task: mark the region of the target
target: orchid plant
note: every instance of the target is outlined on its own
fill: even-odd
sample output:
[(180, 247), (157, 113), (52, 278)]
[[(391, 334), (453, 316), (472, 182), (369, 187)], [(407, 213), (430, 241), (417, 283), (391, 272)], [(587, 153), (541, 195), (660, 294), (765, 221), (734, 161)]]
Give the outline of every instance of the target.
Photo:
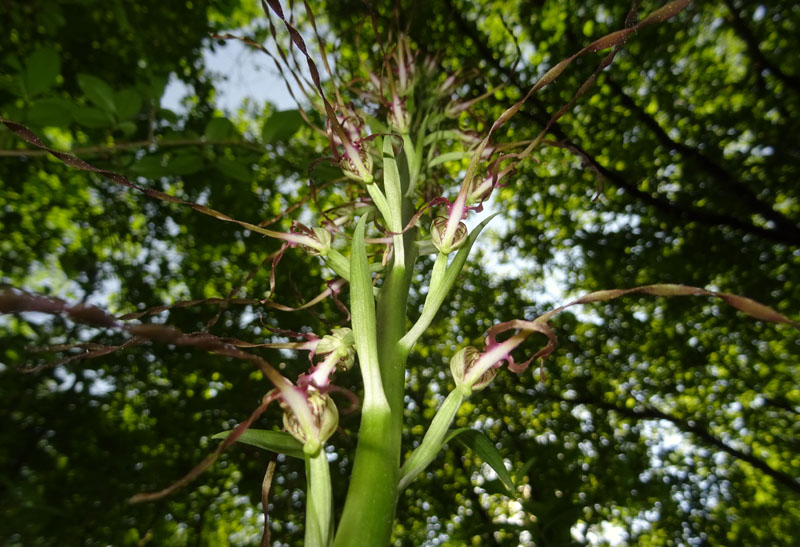
[[(141, 186), (119, 174), (101, 170), (69, 154), (50, 149), (28, 129), (7, 119), (0, 121), (18, 136), (75, 168), (98, 172), (116, 183), (163, 201), (176, 203), (284, 242), (272, 259), (269, 294), (259, 303), (281, 310), (303, 310), (330, 296), (347, 312), (349, 323), (324, 333), (277, 332), (298, 341), (258, 343), (219, 338), (207, 333), (184, 333), (165, 325), (131, 323), (145, 312), (115, 318), (94, 307), (77, 306), (16, 290), (0, 292), (0, 312), (32, 311), (65, 314), (77, 321), (128, 332), (128, 343), (162, 342), (191, 346), (255, 363), (273, 386), (254, 413), (233, 430), (216, 436), (223, 440), (218, 449), (183, 478), (162, 491), (137, 495), (133, 503), (162, 498), (195, 478), (237, 440), (305, 460), (307, 477), (305, 540), (307, 546), (387, 545), (391, 539), (396, 502), (401, 492), (430, 465), (448, 441), (461, 432), (449, 429), (459, 408), (472, 393), (488, 387), (504, 363), (516, 374), (553, 352), (557, 341), (548, 321), (569, 306), (613, 299), (634, 292), (659, 296), (712, 295), (759, 319), (800, 326), (769, 308), (743, 297), (680, 285), (656, 285), (592, 293), (536, 318), (507, 320), (490, 327), (483, 347), (462, 347), (450, 358), (454, 387), (439, 408), (421, 440), (405, 459), (402, 445), (406, 362), (453, 288), (475, 242), (494, 215), (487, 216), (470, 231), (464, 220), (481, 210), (494, 191), (512, 178), (518, 164), (546, 142), (547, 125), (533, 141), (493, 144), (492, 136), (519, 110), (532, 93), (553, 82), (578, 56), (610, 49), (590, 79), (551, 120), (552, 125), (589, 87), (598, 73), (607, 67), (633, 32), (676, 15), (688, 5), (688, 0), (675, 0), (637, 22), (635, 1), (626, 28), (599, 39), (548, 70), (522, 99), (506, 110), (482, 136), (459, 128), (457, 118), (478, 102), (492, 98), (492, 91), (466, 102), (455, 97), (463, 74), (442, 74), (437, 58), (421, 56), (407, 37), (399, 33), (389, 46), (382, 46), (375, 66), (364, 64), (352, 82), (337, 86), (323, 47), (313, 53), (293, 21), (277, 0), (262, 1), (278, 51), (247, 39), (228, 35), (219, 38), (244, 40), (270, 54), (282, 74), (291, 74), (290, 88), (301, 106), (319, 113), (303, 117), (328, 142), (328, 161), (341, 170), (340, 183), (319, 190), (334, 207), (317, 211), (317, 225), (309, 227), (295, 221), (286, 233), (232, 218), (219, 211)], [(275, 302), (275, 271), (285, 252), (304, 252), (313, 260), (321, 260), (329, 270), (328, 289), (303, 306), (294, 309)], [(342, 509), (334, 509), (326, 443), (335, 442), (339, 413), (360, 410), (361, 422), (347, 496)], [(309, 372), (291, 380), (249, 349), (258, 347), (309, 352)], [(453, 160), (469, 160), (457, 189), (440, 188), (435, 177), (437, 166)], [(283, 431), (250, 429), (273, 401), (281, 405)], [(364, 389), (360, 397), (336, 385), (336, 373), (358, 366)], [(546, 346), (519, 363), (512, 354), (535, 333), (545, 336)], [(435, 256), (426, 287), (415, 286), (419, 255)], [(427, 293), (419, 316), (410, 315), (406, 307), (411, 289)], [(80, 359), (106, 354), (123, 346), (86, 347)], [(350, 406), (340, 410), (331, 396), (344, 393)], [(339, 291), (349, 283), (349, 307), (338, 300)], [(493, 462), (492, 444), (484, 443), (484, 459)], [(318, 38), (314, 17), (306, 5), (306, 15)]]

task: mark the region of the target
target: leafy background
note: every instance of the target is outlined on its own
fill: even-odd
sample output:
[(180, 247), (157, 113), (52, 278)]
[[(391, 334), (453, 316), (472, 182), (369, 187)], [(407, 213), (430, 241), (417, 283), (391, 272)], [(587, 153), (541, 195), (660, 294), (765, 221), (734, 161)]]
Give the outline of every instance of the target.
[[(554, 145), (539, 149), (494, 200), (504, 219), (465, 274), (456, 293), (410, 361), (405, 439), (409, 451), (451, 386), (447, 363), (455, 348), (479, 341), (496, 321), (536, 315), (570, 296), (591, 290), (677, 281), (750, 296), (796, 319), (800, 297), (800, 154), (795, 137), (800, 127), (800, 8), (792, 1), (757, 3), (724, 0), (693, 4), (675, 20), (638, 32), (583, 100), (549, 132)], [(454, 426), (482, 429), (501, 451), (515, 485), (513, 496), (475, 453), (454, 442), (401, 497), (395, 533), (396, 545), (567, 545), (610, 541), (641, 545), (794, 545), (800, 535), (800, 391), (797, 387), (800, 341), (792, 329), (755, 322), (712, 300), (629, 297), (559, 316), (560, 347), (545, 363), (546, 378), (505, 372), (463, 407)], [(0, 539), (7, 545), (256, 545), (260, 536), (260, 483), (269, 455), (247, 446), (233, 447), (203, 478), (161, 503), (128, 505), (130, 495), (167, 486), (213, 449), (212, 435), (247, 417), (269, 386), (249, 365), (194, 350), (153, 344), (25, 374), (18, 367), (55, 361), (52, 353), (31, 353), (28, 348), (79, 341), (122, 342), (111, 333), (76, 325), (64, 318), (28, 314), (0, 319), (0, 408), (6, 424), (0, 432)], [(6, 30), (0, 36), (0, 116), (26, 124), (56, 146), (163, 190), (251, 222), (270, 219), (307, 194), (308, 171), (322, 147), (294, 114), (253, 99), (226, 113), (216, 106), (225, 83), (205, 66), (204, 50), (231, 48), (208, 33), (243, 28), (259, 40), (269, 35), (256, 2), (212, 0), (116, 2), (40, 0), (2, 3)], [(99, 303), (118, 315), (187, 299), (226, 296), (241, 286), (240, 297), (264, 298), (270, 263), (258, 268), (278, 244), (186, 208), (156, 202), (32, 152), (5, 129), (0, 132), (0, 282), (76, 302)], [(465, 99), (504, 85), (459, 120), (464, 127), (487, 124), (524, 93), (542, 73), (592, 39), (622, 27), (629, 6), (620, 2), (464, 1), (399, 2), (395, 23), (395, 4), (347, 1), (312, 3), (342, 76), (399, 24), (426, 53), (438, 54), (442, 69), (468, 74), (458, 93)], [(141, 319), (201, 330), (220, 312), (211, 333), (258, 341), (270, 335), (264, 325), (319, 332), (345, 319), (331, 302), (306, 315), (244, 305), (179, 307)], [(585, 57), (529, 102), (498, 138), (531, 139), (592, 71), (598, 59)], [(269, 520), (277, 545), (302, 544), (303, 465), (280, 458)], [(280, 302), (296, 303), (322, 289), (321, 266), (289, 252), (277, 270)], [(345, 415), (333, 444), (335, 496), (344, 493), (359, 418)], [(164, 89), (171, 78), (191, 91), (178, 110), (164, 108)], [(303, 355), (263, 353), (293, 376), (306, 368)], [(441, 185), (456, 184), (459, 165), (441, 173)], [(323, 164), (311, 174), (319, 184), (333, 175)], [(278, 411), (271, 411), (259, 427), (279, 426)], [(657, 2), (642, 2), (642, 14), (659, 7)], [(357, 387), (357, 373), (343, 381)]]

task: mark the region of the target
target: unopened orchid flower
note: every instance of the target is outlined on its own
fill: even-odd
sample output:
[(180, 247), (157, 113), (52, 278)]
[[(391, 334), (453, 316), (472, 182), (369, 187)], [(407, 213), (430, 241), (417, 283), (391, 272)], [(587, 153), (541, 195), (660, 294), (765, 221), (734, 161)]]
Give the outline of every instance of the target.
[(283, 418), (284, 428), (296, 439), (303, 444), (303, 452), (310, 456), (318, 454), (322, 446), (338, 427), (338, 409), (329, 395), (307, 385), (305, 389), (297, 388), (295, 393), (288, 397), (281, 396), (281, 405), (284, 411)]

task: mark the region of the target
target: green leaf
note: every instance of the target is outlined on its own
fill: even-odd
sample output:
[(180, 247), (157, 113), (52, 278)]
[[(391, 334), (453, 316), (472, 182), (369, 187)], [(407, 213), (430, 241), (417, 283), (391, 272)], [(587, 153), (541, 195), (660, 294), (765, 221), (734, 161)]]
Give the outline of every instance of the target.
[(511, 496), (514, 486), (513, 480), (509, 472), (505, 467), (502, 457), (495, 446), (482, 432), (468, 428), (461, 428), (450, 432), (445, 439), (445, 442), (456, 439), (474, 452), (495, 471), (497, 475), (507, 490), (506, 495)]
[(77, 105), (72, 107), (72, 115), (76, 122), (86, 127), (93, 128), (105, 128), (113, 125), (114, 121), (109, 113), (94, 107), (88, 106)]
[(131, 88), (124, 89), (114, 94), (114, 101), (116, 108), (117, 115), (120, 120), (129, 120), (135, 117), (141, 109), (143, 101), (141, 95)]
[(515, 473), (515, 483), (517, 486), (521, 485), (524, 478), (536, 462), (536, 458), (529, 458)]
[(116, 113), (116, 107), (113, 89), (100, 78), (87, 74), (79, 74), (77, 78), (79, 86), (89, 100), (98, 107), (107, 112), (112, 113)]
[(41, 48), (34, 51), (27, 59), (25, 73), (23, 77), (24, 85), (28, 96), (33, 97), (46, 91), (52, 87), (56, 82), (61, 69), (60, 59), (58, 54), (53, 48)]
[(240, 136), (235, 126), (228, 118), (217, 117), (211, 119), (206, 126), (204, 134), (205, 139), (213, 141), (221, 141), (238, 139)]
[(285, 111), (279, 111), (274, 113), (266, 120), (262, 129), (262, 139), (264, 143), (270, 143), (288, 140), (299, 130), (303, 123), (303, 119), (298, 110), (287, 110)]
[(32, 124), (40, 126), (50, 126), (67, 127), (72, 121), (72, 105), (68, 101), (57, 98), (47, 98), (38, 100), (32, 104), (28, 110), (27, 118)]
[(510, 496), (509, 491), (501, 480), (497, 479), (490, 480), (486, 480), (482, 483), (481, 487), (486, 493), (491, 494), (496, 494), (506, 496)]
[[(246, 444), (269, 451), (304, 460), (303, 445), (288, 433), (284, 432), (268, 430), (246, 429), (236, 442)], [(226, 431), (215, 434), (211, 437), (214, 439), (223, 439), (227, 438), (231, 431)]]
[(124, 121), (119, 124), (118, 127), (125, 135), (129, 137), (135, 133), (137, 128), (136, 124), (130, 121)]
[(204, 168), (204, 160), (201, 154), (195, 151), (189, 151), (191, 152), (177, 153), (170, 157), (167, 165), (167, 169), (171, 174), (185, 175), (197, 172)]
[(159, 155), (150, 155), (140, 159), (130, 167), (130, 171), (137, 175), (149, 178), (156, 178), (168, 175), (170, 172), (167, 168), (162, 165), (162, 160), (163, 156)]
[(251, 169), (240, 161), (229, 159), (224, 157), (220, 157), (216, 161), (215, 167), (219, 172), (225, 176), (241, 182), (250, 183), (255, 173)]
[(459, 151), (451, 152), (440, 154), (429, 162), (428, 163), (428, 167), (429, 169), (441, 164), (451, 161), (459, 161), (471, 157), (472, 154), (470, 153)]
[(158, 101), (163, 95), (166, 87), (168, 83), (168, 77), (160, 75), (158, 76), (153, 76), (149, 83), (147, 87), (147, 91), (149, 95), (149, 98)]
[(163, 108), (159, 108), (157, 112), (158, 116), (168, 122), (173, 123), (177, 123), (179, 118), (177, 114), (171, 110)]
[(364, 241), (366, 226), (370, 214), (366, 213), (360, 218), (353, 235), (350, 262), (350, 283), (351, 287), (350, 300), (352, 320), (352, 328), (365, 390), (364, 405), (373, 404), (379, 401), (385, 402), (379, 367), (377, 341), (375, 302), (371, 275)]

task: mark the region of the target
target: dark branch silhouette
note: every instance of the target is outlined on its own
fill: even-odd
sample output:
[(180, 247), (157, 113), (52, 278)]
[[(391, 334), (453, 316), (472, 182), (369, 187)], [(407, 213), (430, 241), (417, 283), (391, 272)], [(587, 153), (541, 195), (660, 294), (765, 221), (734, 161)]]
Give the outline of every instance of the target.
[(796, 93), (800, 93), (800, 77), (788, 74), (781, 69), (778, 65), (769, 60), (761, 49), (758, 40), (742, 18), (739, 11), (733, 4), (732, 0), (724, 0), (724, 3), (728, 9), (730, 16), (728, 19), (731, 25), (738, 35), (745, 43), (754, 61), (755, 67), (757, 71), (767, 70)]
[(732, 190), (731, 195), (739, 199), (742, 204), (752, 209), (754, 213), (762, 215), (765, 219), (774, 222), (777, 228), (789, 235), (796, 241), (800, 241), (800, 228), (790, 219), (776, 210), (769, 204), (761, 200), (749, 186), (740, 180), (723, 165), (696, 148), (672, 139), (661, 126), (656, 119), (649, 115), (613, 78), (607, 76), (606, 81), (628, 110), (636, 116), (656, 137), (667, 149), (677, 151), (689, 160), (693, 161), (714, 180), (727, 189)]
[(670, 422), (683, 432), (691, 433), (703, 443), (722, 451), (739, 460), (747, 463), (771, 477), (778, 483), (800, 494), (800, 482), (788, 474), (774, 468), (769, 464), (749, 453), (730, 446), (710, 433), (703, 425), (693, 420), (686, 420), (652, 407), (627, 408), (610, 403), (594, 397), (587, 393), (574, 397), (567, 398), (553, 393), (537, 393), (534, 397), (542, 397), (574, 405), (582, 404), (609, 411), (616, 412), (624, 416), (637, 420), (665, 420)]
[[(565, 147), (578, 154), (591, 169), (608, 181), (641, 202), (684, 222), (695, 222), (710, 226), (723, 226), (754, 235), (771, 241), (796, 247), (800, 245), (800, 231), (796, 235), (782, 230), (763, 227), (730, 215), (710, 211), (706, 209), (679, 204), (658, 195), (641, 190), (636, 183), (628, 180), (622, 172), (604, 166), (588, 151), (569, 137), (561, 125), (556, 122), (551, 124), (550, 132)], [(521, 81), (519, 75), (508, 68), (496, 57), (492, 49), (487, 45), (488, 41), (474, 25), (466, 19), (452, 0), (444, 0), (460, 32), (471, 39), (480, 57), (500, 73), (505, 80), (522, 94), (526, 93), (528, 86)], [(520, 111), (521, 115), (544, 127), (550, 119), (543, 104), (536, 96), (532, 96)]]

